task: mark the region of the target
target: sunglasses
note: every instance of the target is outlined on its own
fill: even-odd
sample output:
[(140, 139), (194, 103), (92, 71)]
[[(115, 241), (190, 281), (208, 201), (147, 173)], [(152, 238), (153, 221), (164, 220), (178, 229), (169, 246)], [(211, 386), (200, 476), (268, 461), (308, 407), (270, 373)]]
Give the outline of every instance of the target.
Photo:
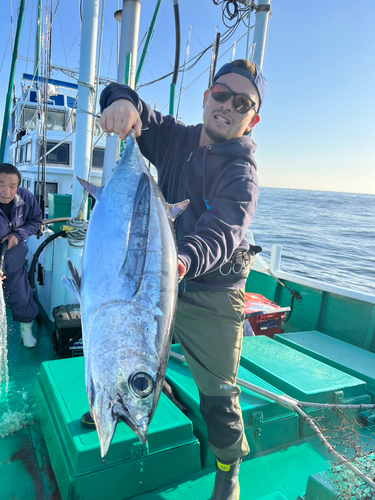
[(257, 105), (257, 104), (248, 97), (244, 95), (235, 93), (232, 90), (222, 83), (217, 82), (212, 85), (211, 89), (211, 93), (214, 100), (220, 103), (226, 102), (232, 95), (234, 96), (233, 103), (234, 108), (237, 112), (241, 114), (245, 114)]

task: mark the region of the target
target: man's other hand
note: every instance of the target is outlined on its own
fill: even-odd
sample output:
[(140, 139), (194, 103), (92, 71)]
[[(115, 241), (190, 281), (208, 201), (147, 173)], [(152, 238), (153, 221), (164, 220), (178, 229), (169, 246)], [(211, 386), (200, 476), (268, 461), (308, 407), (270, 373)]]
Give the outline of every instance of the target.
[(186, 269), (182, 262), (179, 259), (178, 262), (178, 272), (179, 280), (180, 282), (183, 278), (186, 272)]
[(120, 99), (115, 101), (103, 111), (99, 123), (103, 131), (107, 133), (114, 133), (118, 135), (120, 139), (124, 140), (124, 139), (132, 128), (133, 129), (136, 137), (140, 137), (141, 133), (142, 124), (137, 110), (131, 101), (124, 99)]
[(17, 245), (19, 241), (17, 237), (13, 234), (11, 233), (7, 235), (1, 240), (1, 243), (8, 241), (8, 243), (7, 250), (8, 250), (14, 246), (16, 246)]
[(0, 268), (0, 279), (1, 283), (5, 278), (6, 280), (6, 276), (3, 275), (3, 272)]

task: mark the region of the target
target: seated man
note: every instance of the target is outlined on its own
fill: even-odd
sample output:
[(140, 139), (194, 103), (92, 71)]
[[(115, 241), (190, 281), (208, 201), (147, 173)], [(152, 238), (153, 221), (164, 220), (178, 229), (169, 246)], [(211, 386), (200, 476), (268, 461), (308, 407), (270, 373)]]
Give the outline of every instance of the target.
[(30, 235), (36, 234), (42, 223), (42, 213), (33, 195), (27, 190), (20, 187), (21, 175), (16, 167), (7, 163), (0, 163), (0, 243), (7, 243), (7, 250), (5, 254), (4, 267), (0, 273), (6, 302), (12, 313), (13, 321), (20, 322), (21, 337), (25, 347), (35, 347), (37, 342), (32, 333), (33, 321), (38, 313), (38, 307), (33, 299), (33, 293), (27, 278), (25, 267), (25, 258), (27, 253), (26, 240)]

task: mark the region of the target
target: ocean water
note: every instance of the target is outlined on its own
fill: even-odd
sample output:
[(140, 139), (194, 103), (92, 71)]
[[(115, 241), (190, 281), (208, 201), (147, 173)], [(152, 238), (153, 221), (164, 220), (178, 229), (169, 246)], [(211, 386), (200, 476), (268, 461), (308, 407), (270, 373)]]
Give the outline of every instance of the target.
[(366, 293), (375, 295), (375, 195), (271, 188), (260, 188), (257, 209), (252, 223), (250, 227), (256, 244), (263, 248), (261, 255), (269, 264), (272, 245), (277, 244), (282, 245), (281, 270)]

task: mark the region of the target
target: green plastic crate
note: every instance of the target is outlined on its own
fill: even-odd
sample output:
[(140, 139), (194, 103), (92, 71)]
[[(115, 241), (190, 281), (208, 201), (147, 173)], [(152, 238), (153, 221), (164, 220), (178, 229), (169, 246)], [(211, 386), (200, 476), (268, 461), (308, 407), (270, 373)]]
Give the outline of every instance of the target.
[(43, 363), (35, 383), (35, 394), (39, 410), (41, 424), (53, 468), (63, 500), (122, 500), (163, 486), (200, 470), (200, 450), (199, 443), (193, 434), (191, 422), (162, 394), (156, 411), (149, 429), (148, 440), (149, 450), (142, 445), (133, 431), (123, 422), (119, 423), (104, 463), (102, 462), (96, 430), (86, 430), (81, 427), (80, 418), (89, 408), (84, 383), (84, 358), (72, 358)]

